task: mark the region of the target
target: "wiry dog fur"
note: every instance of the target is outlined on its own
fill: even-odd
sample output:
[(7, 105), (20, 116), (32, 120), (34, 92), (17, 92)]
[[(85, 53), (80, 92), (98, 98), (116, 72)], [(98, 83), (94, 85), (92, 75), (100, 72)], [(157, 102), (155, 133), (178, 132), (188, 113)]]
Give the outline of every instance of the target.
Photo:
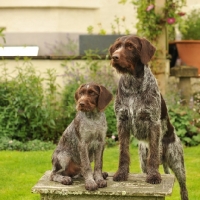
[(146, 182), (153, 184), (159, 184), (161, 181), (161, 176), (159, 172), (159, 164), (163, 164), (165, 173), (169, 173), (168, 167), (171, 168), (178, 180), (180, 186), (181, 200), (187, 200), (188, 196), (186, 186), (186, 182), (184, 162), (182, 145), (179, 138), (176, 136), (174, 128), (170, 122), (165, 102), (159, 90), (156, 80), (147, 64), (151, 59), (155, 51), (155, 47), (151, 45), (151, 43), (145, 39), (130, 35), (118, 38), (110, 48), (111, 63), (114, 68), (122, 75), (119, 81), (118, 90), (115, 102), (115, 110), (118, 126), (118, 135), (120, 143), (120, 150), (119, 167), (114, 176), (114, 181), (125, 181), (128, 177), (130, 161), (129, 150), (129, 144), (130, 132), (139, 140), (139, 152), (142, 171), (147, 174), (146, 178)]
[[(102, 158), (104, 149), (106, 133), (107, 129), (107, 124), (105, 115), (103, 111), (108, 104), (112, 98), (112, 94), (103, 86), (95, 84), (84, 84), (77, 90), (75, 94), (76, 104), (77, 113), (75, 118), (68, 127), (67, 127), (62, 136), (57, 147), (54, 152), (52, 157), (52, 161), (53, 169), (51, 175), (51, 180), (62, 183), (67, 185), (72, 184), (72, 177), (73, 177), (81, 173), (85, 180), (85, 188), (88, 190), (95, 190), (102, 187), (106, 187), (107, 185), (106, 180), (103, 179), (108, 175), (106, 173), (102, 174)], [(94, 174), (93, 174), (90, 163), (94, 160), (95, 165), (94, 166)]]

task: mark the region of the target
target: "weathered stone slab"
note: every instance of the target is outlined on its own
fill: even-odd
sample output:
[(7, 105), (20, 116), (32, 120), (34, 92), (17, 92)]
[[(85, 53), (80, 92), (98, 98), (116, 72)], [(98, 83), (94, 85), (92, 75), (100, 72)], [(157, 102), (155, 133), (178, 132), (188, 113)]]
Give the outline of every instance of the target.
[(145, 174), (130, 174), (128, 181), (122, 182), (114, 182), (112, 179), (112, 174), (110, 173), (107, 179), (107, 188), (100, 188), (96, 191), (87, 191), (84, 186), (84, 180), (80, 178), (78, 179), (74, 179), (73, 185), (63, 185), (57, 182), (49, 181), (49, 178), (51, 171), (47, 171), (38, 182), (32, 189), (32, 193), (39, 193), (42, 200), (61, 200), (68, 199), (66, 200), (85, 199), (94, 199), (98, 200), (103, 199), (113, 199), (117, 200), (121, 199), (142, 200), (164, 200), (166, 195), (171, 195), (174, 182), (174, 175), (162, 175), (162, 180), (161, 184), (152, 185), (145, 182)]
[(192, 96), (192, 92), (191, 77), (198, 77), (198, 68), (185, 65), (180, 65), (182, 66), (176, 66), (170, 69), (170, 74), (171, 76), (175, 76), (179, 78), (179, 80), (178, 87), (181, 93), (182, 104), (186, 105), (189, 104), (191, 96)]
[(197, 77), (198, 75), (198, 68), (185, 65), (180, 65), (182, 66), (176, 66), (170, 69), (170, 74), (171, 76), (182, 77)]

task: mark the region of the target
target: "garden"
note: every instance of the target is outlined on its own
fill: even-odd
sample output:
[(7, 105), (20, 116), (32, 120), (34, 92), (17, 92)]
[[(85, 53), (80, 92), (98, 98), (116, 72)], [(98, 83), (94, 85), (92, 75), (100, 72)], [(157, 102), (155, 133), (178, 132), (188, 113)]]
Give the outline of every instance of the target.
[[(87, 54), (85, 66), (82, 66), (88, 73), (79, 73), (81, 69), (72, 67), (77, 65), (75, 60), (64, 60), (61, 66), (65, 68), (66, 87), (62, 88), (56, 83), (56, 74), (54, 70), (49, 70), (43, 75), (35, 70), (30, 59), (24, 59), (23, 66), (17, 65), (15, 69), (16, 76), (11, 79), (6, 64), (2, 67), (0, 90), (0, 128), (1, 132), (0, 139), (0, 146), (1, 154), (0, 163), (1, 167), (0, 169), (2, 176), (0, 182), (0, 196), (4, 199), (39, 199), (39, 195), (31, 194), (31, 189), (38, 180), (47, 170), (51, 169), (51, 156), (56, 144), (67, 125), (71, 122), (75, 115), (75, 109), (74, 92), (81, 83), (94, 81), (104, 85), (115, 95), (117, 84), (117, 79), (114, 74), (108, 60), (103, 64), (98, 59), (98, 55), (94, 59), (94, 54)], [(177, 135), (180, 137), (184, 146), (187, 176), (187, 182), (189, 193), (191, 199), (198, 199), (199, 194), (198, 185), (200, 174), (198, 169), (200, 150), (199, 146), (200, 140), (200, 129), (199, 115), (200, 107), (199, 94), (194, 94), (194, 101), (192, 105), (186, 106), (181, 104), (181, 98), (176, 88), (172, 88), (166, 97), (171, 121), (175, 127)], [(106, 115), (108, 124), (108, 128), (103, 168), (106, 172), (116, 172), (118, 163), (118, 145), (116, 125), (116, 121), (112, 101), (106, 109)], [(131, 153), (131, 173), (141, 173), (139, 165), (139, 160), (137, 150), (137, 140), (132, 136), (130, 149)], [(179, 200), (179, 188), (176, 181), (172, 197)], [(160, 171), (163, 173), (162, 166)]]
[[(0, 197), (7, 200), (40, 199), (39, 195), (31, 194), (31, 189), (45, 172), (51, 169), (51, 156), (56, 145), (62, 133), (75, 116), (75, 105), (74, 94), (76, 90), (82, 83), (91, 82), (96, 82), (105, 86), (115, 95), (117, 87), (118, 78), (109, 64), (107, 56), (104, 62), (100, 62), (103, 58), (96, 52), (87, 51), (81, 59), (85, 60), (85, 64), (80, 66), (76, 60), (72, 57), (62, 61), (61, 65), (66, 73), (62, 75), (66, 84), (64, 88), (60, 87), (56, 80), (57, 76), (56, 70), (49, 69), (43, 74), (35, 69), (30, 58), (23, 58), (23, 66), (19, 64), (18, 60), (22, 58), (16, 58), (16, 68), (11, 73), (5, 62), (1, 65), (0, 78), (0, 171), (1, 176), (0, 183)], [(190, 200), (198, 200), (200, 196), (199, 186), (200, 172), (199, 173), (200, 158), (200, 92), (196, 92), (191, 96), (192, 102), (188, 105), (182, 104), (183, 100), (178, 89), (174, 84), (167, 93), (165, 97), (169, 111), (170, 119), (175, 128), (177, 134), (180, 138), (184, 147), (187, 183)], [(118, 167), (118, 142), (116, 126), (116, 119), (113, 107), (114, 99), (105, 110), (108, 126), (105, 151), (103, 161), (103, 170), (109, 172), (115, 172)], [(130, 148), (131, 156), (131, 173), (141, 173), (137, 148), (137, 141), (132, 135)], [(172, 196), (165, 199), (179, 200), (179, 187), (176, 180), (172, 195)], [(148, 38), (149, 30), (156, 28), (158, 34), (161, 32), (161, 28), (157, 29), (160, 24), (146, 29)], [(151, 20), (162, 22), (158, 16), (152, 14)], [(166, 16), (169, 15), (170, 5), (167, 5)], [(171, 15), (171, 21), (165, 21), (169, 24), (172, 23), (175, 16)], [(147, 24), (138, 24), (138, 30), (141, 31), (141, 27)], [(141, 15), (140, 23), (144, 17), (147, 23), (146, 16)], [(153, 8), (152, 5), (147, 12), (152, 12)], [(118, 26), (119, 19), (116, 18), (115, 21)], [(160, 172), (164, 173), (161, 165)], [(141, 13), (141, 9), (138, 9), (138, 13)], [(92, 33), (91, 26), (89, 30)], [(100, 31), (104, 34), (104, 30)], [(157, 38), (157, 35), (153, 35)]]

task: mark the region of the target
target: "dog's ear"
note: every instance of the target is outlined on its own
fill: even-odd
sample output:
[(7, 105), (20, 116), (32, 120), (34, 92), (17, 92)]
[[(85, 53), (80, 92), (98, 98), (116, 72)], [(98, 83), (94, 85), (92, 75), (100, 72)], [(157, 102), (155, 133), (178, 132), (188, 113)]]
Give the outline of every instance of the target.
[(97, 107), (99, 111), (103, 111), (105, 108), (109, 103), (112, 99), (112, 95), (105, 87), (100, 85), (99, 88), (100, 88), (100, 92), (98, 100), (98, 104)]
[(84, 84), (80, 86), (76, 91), (74, 96), (76, 101), (78, 101), (79, 95), (78, 94), (80, 89), (86, 85)]
[(156, 48), (147, 40), (143, 38), (141, 40), (141, 45), (142, 45), (140, 53), (140, 58), (142, 63), (145, 65), (150, 61), (154, 54), (156, 50)]

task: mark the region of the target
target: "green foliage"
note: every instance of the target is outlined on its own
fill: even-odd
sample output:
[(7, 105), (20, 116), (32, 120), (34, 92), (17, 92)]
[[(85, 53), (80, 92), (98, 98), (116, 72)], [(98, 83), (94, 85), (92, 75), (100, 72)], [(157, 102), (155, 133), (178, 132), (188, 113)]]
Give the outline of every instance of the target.
[(174, 126), (176, 130), (176, 133), (184, 144), (188, 146), (194, 146), (199, 144), (200, 142), (200, 133), (198, 129), (195, 125), (193, 121), (193, 120), (195, 117), (196, 113), (188, 108), (189, 107), (179, 106), (179, 109), (178, 107), (169, 109), (169, 113), (171, 122)]
[[(121, 17), (115, 16), (114, 17), (113, 23), (111, 23), (111, 33), (114, 34), (126, 34), (124, 35), (130, 34), (130, 30), (126, 27), (126, 18), (124, 16), (120, 18)], [(98, 34), (101, 35), (106, 35), (107, 33), (107, 31), (102, 27), (102, 23), (99, 23), (97, 24), (99, 28), (98, 30)], [(94, 32), (94, 27), (90, 25), (90, 26), (87, 27), (87, 30), (88, 34), (93, 34)]]
[[(200, 92), (195, 92), (193, 95), (193, 105), (192, 105), (194, 110), (199, 114), (200, 114)], [(200, 126), (200, 118), (196, 118), (195, 121), (195, 122), (198, 126), (199, 128)], [(199, 85), (198, 82), (197, 84)]]
[[(166, 1), (164, 7), (162, 8), (163, 12), (161, 13), (155, 11), (155, 6), (156, 8), (155, 1), (153, 0), (149, 1), (143, 0), (132, 0), (131, 2), (136, 6), (137, 10), (137, 15), (138, 21), (136, 25), (137, 31), (137, 33), (141, 36), (145, 37), (151, 41), (156, 43), (157, 40), (161, 33), (162, 33), (163, 27), (169, 27), (168, 30), (173, 31), (172, 26), (174, 27), (178, 22), (179, 24), (182, 15), (181, 14), (181, 10), (182, 8), (185, 4), (185, 0), (180, 0), (182, 1), (176, 0), (170, 0)], [(127, 1), (123, 1), (122, 3), (123, 3)]]
[(0, 144), (0, 150), (9, 150), (26, 151), (42, 151), (51, 150), (55, 148), (55, 145), (51, 142), (46, 142), (38, 140), (37, 139), (26, 142), (22, 142), (18, 140), (13, 139), (13, 140), (7, 137), (1, 137)]
[(181, 23), (179, 27), (179, 29), (182, 35), (182, 39), (189, 40), (200, 40), (200, 9), (193, 9), (188, 15), (184, 16), (186, 18), (183, 18)]
[(2, 38), (4, 43), (6, 43), (4, 31), (7, 29), (4, 27), (0, 27), (0, 38)]
[(93, 26), (88, 26), (87, 29), (88, 34), (93, 34), (94, 28)]
[(112, 133), (114, 134), (110, 137), (107, 137), (106, 140), (106, 147), (108, 148), (116, 146), (118, 144), (117, 133)]
[[(78, 87), (83, 83), (94, 82), (101, 84), (108, 88), (111, 92), (115, 93), (117, 81), (110, 66), (106, 66), (109, 62), (100, 62), (96, 59), (102, 59), (95, 52), (87, 51), (86, 55), (82, 58), (86, 60), (82, 66), (78, 61), (71, 60), (65, 61), (62, 65), (66, 69), (65, 73), (66, 79), (66, 86), (62, 92), (56, 82), (55, 70), (49, 68), (44, 75), (42, 75), (36, 71), (29, 59), (24, 59), (22, 66), (17, 64), (15, 71), (11, 73), (6, 66), (2, 66), (1, 70), (0, 81), (0, 137), (2, 141), (8, 138), (2, 145), (1, 149), (5, 149), (5, 143), (8, 144), (8, 140), (13, 142), (11, 146), (7, 145), (6, 148), (13, 149), (29, 150), (29, 148), (24, 146), (22, 142), (28, 143), (26, 142), (33, 140), (52, 141), (57, 142), (61, 134), (74, 118), (76, 112), (74, 94)], [(116, 122), (113, 106), (109, 106), (107, 112), (108, 128), (109, 126), (108, 134), (116, 133)]]
[(111, 24), (112, 34), (120, 34), (118, 35), (123, 34), (127, 35), (130, 34), (130, 30), (126, 28), (126, 23), (125, 25), (126, 18), (124, 17), (120, 18), (116, 16), (115, 17), (114, 22)]
[[(133, 1), (133, 3), (137, 8), (137, 15), (138, 21), (136, 25), (137, 30), (137, 34), (141, 36), (145, 37), (152, 41), (156, 40), (159, 35), (161, 34), (162, 30), (162, 24), (160, 23), (161, 19), (161, 17), (160, 15), (155, 13), (155, 11), (154, 7), (151, 10), (147, 11), (146, 11), (148, 7), (151, 4), (147, 1), (143, 1), (145, 0), (139, 1), (139, 0), (137, 1)], [(155, 6), (153, 4), (151, 5)]]
[(75, 100), (74, 96), (75, 92), (79, 86), (80, 86), (78, 82), (72, 82), (68, 84), (67, 84), (64, 89), (63, 92), (63, 97), (62, 99), (64, 107), (65, 108), (67, 112), (66, 113), (66, 126), (70, 124), (73, 119), (74, 119), (76, 112), (75, 105), (76, 107)]
[(5, 136), (9, 138), (14, 139), (21, 141), (27, 141), (35, 139), (46, 140), (56, 140), (63, 130), (64, 129), (62, 121), (64, 120), (64, 114), (60, 108), (61, 106), (58, 102), (59, 95), (58, 92), (58, 86), (55, 81), (56, 81), (55, 72), (54, 70), (47, 70), (45, 78), (42, 78), (40, 74), (37, 73), (29, 60), (25, 58), (23, 66), (17, 65), (14, 73), (17, 76), (10, 78), (11, 74), (8, 73), (8, 69), (4, 67), (1, 74), (0, 79), (1, 84), (0, 85), (0, 137)]
[(108, 106), (105, 111), (107, 122), (108, 127), (107, 136), (109, 136), (109, 137), (113, 135), (116, 135), (117, 134), (116, 125), (117, 127), (117, 122), (116, 117), (114, 111), (114, 106), (112, 101)]

